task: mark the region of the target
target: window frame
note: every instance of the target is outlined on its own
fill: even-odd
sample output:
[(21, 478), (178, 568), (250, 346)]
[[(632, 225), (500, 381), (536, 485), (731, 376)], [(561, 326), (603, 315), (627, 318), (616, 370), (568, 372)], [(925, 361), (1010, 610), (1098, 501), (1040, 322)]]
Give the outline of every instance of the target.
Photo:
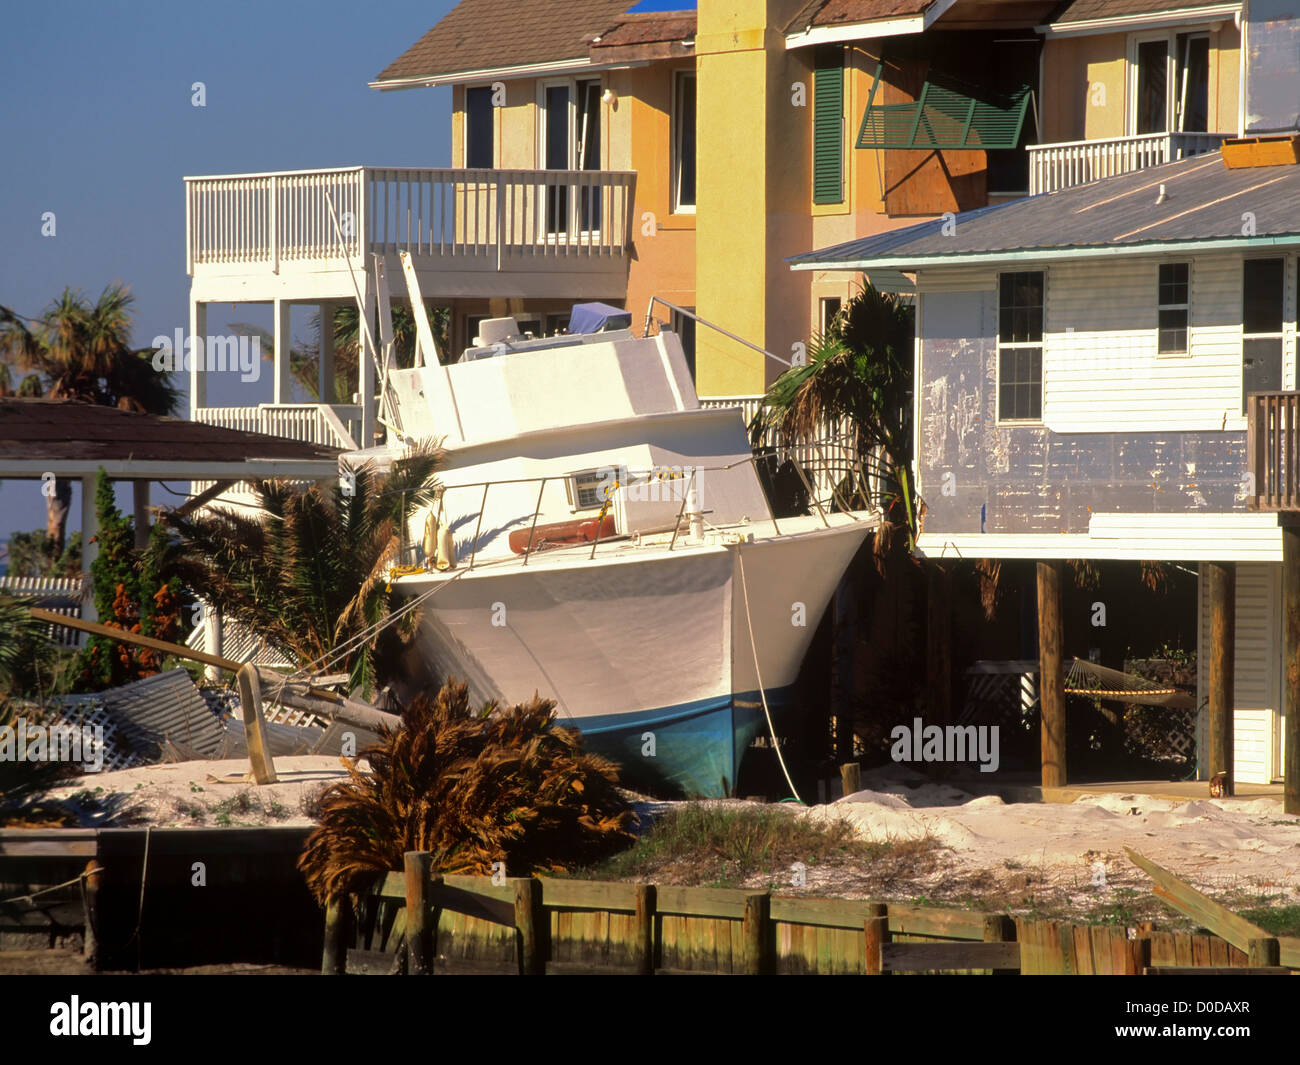
[(490, 103), (489, 117), (492, 161), (488, 167), (483, 168), (470, 166), (470, 111), (469, 94), (474, 91), (487, 90), (491, 101), (492, 87), (491, 83), (465, 85), (462, 112), (462, 161), (466, 169), (497, 169), (499, 158), (499, 140), (496, 120), (497, 107)]
[[(1158, 358), (1184, 358), (1191, 356), (1191, 316), (1190, 312), (1193, 268), (1192, 260), (1173, 260), (1157, 264), (1156, 307), (1155, 350)], [(1163, 330), (1160, 319), (1163, 311), (1182, 311), (1184, 315), (1184, 323), (1183, 328), (1184, 342), (1182, 349), (1166, 351), (1162, 349), (1161, 335)], [(1162, 303), (1164, 283), (1161, 278), (1162, 271), (1167, 267), (1183, 266), (1186, 270), (1186, 303)]]
[[(1127, 53), (1125, 126), (1128, 136), (1155, 136), (1161, 134), (1170, 135), (1182, 132), (1202, 132), (1179, 130), (1178, 100), (1179, 96), (1178, 77), (1180, 58), (1177, 39), (1182, 36), (1204, 38), (1207, 42), (1207, 96), (1206, 119), (1207, 132), (1214, 130), (1215, 94), (1216, 83), (1213, 61), (1214, 30), (1210, 24), (1197, 24), (1129, 34)], [(1140, 83), (1139, 52), (1140, 44), (1163, 42), (1166, 50), (1165, 129), (1146, 134), (1138, 134), (1138, 114)]]
[[(1241, 336), (1240, 355), (1241, 415), (1246, 415), (1247, 392), (1245, 385), (1245, 360), (1248, 341), (1275, 341), (1278, 346), (1279, 373), (1278, 378), (1279, 390), (1285, 390), (1287, 360), (1286, 355), (1288, 320), (1288, 283), (1291, 266), (1290, 256), (1281, 255), (1246, 255), (1241, 259)], [(1246, 332), (1246, 271), (1250, 262), (1277, 262), (1281, 269), (1280, 286), (1279, 329), (1275, 331), (1259, 332)]]
[[(697, 212), (698, 193), (698, 72), (693, 68), (682, 68), (673, 71), (672, 82), (670, 124), (670, 191), (669, 214), (693, 215)], [(695, 153), (696, 162), (695, 179), (696, 184), (694, 201), (688, 203), (682, 203), (680, 186), (682, 153), (681, 139), (683, 134), (681, 113), (681, 85), (688, 78), (694, 80), (696, 90)]]
[[(1043, 425), (1043, 412), (1045, 404), (1045, 357), (1047, 329), (1046, 324), (1048, 270), (1000, 270), (997, 275), (997, 294), (995, 320), (995, 337), (997, 361), (996, 392), (996, 421), (998, 425)], [(1040, 276), (1041, 316), (1038, 340), (1002, 341), (1003, 277), (1022, 275)], [(1004, 414), (1002, 405), (1004, 352), (1027, 351), (1037, 348), (1039, 355), (1038, 386), (1039, 392), (1038, 417), (1014, 417)]]

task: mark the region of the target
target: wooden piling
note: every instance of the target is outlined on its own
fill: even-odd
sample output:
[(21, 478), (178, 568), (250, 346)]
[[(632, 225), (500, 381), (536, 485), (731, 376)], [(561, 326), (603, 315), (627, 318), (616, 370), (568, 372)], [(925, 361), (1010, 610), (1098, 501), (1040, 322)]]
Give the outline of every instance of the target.
[(635, 965), (637, 973), (641, 975), (653, 975), (655, 965), (654, 952), (654, 929), (656, 905), (656, 889), (653, 884), (636, 884), (635, 903)]
[(754, 893), (746, 896), (743, 923), (743, 936), (745, 947), (745, 975), (764, 975), (773, 972), (772, 941), (770, 919), (770, 895), (766, 893)]
[(277, 784), (277, 777), (267, 739), (263, 712), (260, 680), (256, 666), (250, 663), (240, 668), (237, 677), (237, 682), (244, 723), (246, 744), (254, 780), (258, 785)]
[[(1017, 938), (1016, 926), (1014, 920), (1006, 915), (991, 914), (984, 918), (983, 942), (1015, 942)], [(1011, 969), (990, 969), (990, 975), (1020, 975), (1020, 968)]]
[(326, 975), (344, 975), (346, 971), (347, 936), (351, 911), (351, 905), (347, 896), (337, 896), (330, 899), (326, 908), (322, 965), (322, 973)]
[(1209, 709), (1209, 776), (1211, 780), (1224, 774), (1224, 795), (1231, 796), (1234, 792), (1233, 743), (1235, 632), (1235, 563), (1210, 562), (1205, 564), (1209, 587), (1211, 621), (1208, 679)]
[(427, 852), (405, 852), (404, 859), (406, 909), (407, 975), (431, 975), (433, 970), (433, 928), (431, 899), (432, 879), (432, 855)]
[(1271, 968), (1280, 966), (1280, 943), (1276, 937), (1264, 937), (1262, 938), (1253, 938), (1248, 942), (1248, 968)]
[(1285, 525), (1282, 530), (1283, 558), (1282, 590), (1284, 627), (1283, 657), (1284, 767), (1284, 812), (1291, 814), (1300, 814), (1300, 525)]
[(96, 859), (90, 859), (84, 871), (85, 875), (82, 884), (82, 894), (84, 917), (83, 955), (93, 969), (98, 969), (101, 961), (100, 943), (97, 931), (99, 919), (99, 896), (104, 874), (103, 868)]
[(861, 790), (861, 770), (860, 763), (852, 762), (844, 764), (840, 767), (843, 795), (848, 796)]
[(539, 880), (532, 877), (515, 881), (514, 917), (518, 936), (521, 975), (543, 975), (545, 971), (545, 959), (542, 934), (543, 922), (545, 917), (542, 902), (542, 886)]
[(883, 975), (883, 949), (889, 938), (887, 906), (881, 903), (873, 903), (868, 906), (869, 915), (865, 922), (864, 975)]
[[(942, 726), (952, 723), (952, 599), (950, 574), (942, 563), (934, 562), (929, 566), (927, 585), (927, 698), (929, 723)], [(930, 769), (941, 767), (940, 772), (951, 768), (939, 763)]]
[(1041, 783), (1043, 787), (1063, 787), (1067, 781), (1066, 754), (1066, 712), (1064, 686), (1063, 637), (1061, 594), (1063, 563), (1059, 560), (1037, 562), (1038, 621), (1040, 677)]

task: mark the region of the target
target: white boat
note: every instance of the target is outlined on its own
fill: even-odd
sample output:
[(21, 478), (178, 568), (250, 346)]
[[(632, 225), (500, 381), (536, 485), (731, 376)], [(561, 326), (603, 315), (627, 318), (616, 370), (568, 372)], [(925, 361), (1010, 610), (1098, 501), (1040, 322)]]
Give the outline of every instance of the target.
[(618, 320), (597, 323), (602, 331), (540, 339), (515, 336), (511, 320), (483, 323), (484, 342), (451, 365), (436, 365), (425, 329), (416, 368), (387, 373), (385, 395), (388, 447), (350, 453), (344, 461), (386, 463), (417, 441), (440, 438), (447, 455), (438, 477), (445, 488), (432, 514), (419, 514), (408, 531), (413, 572), (395, 571), (391, 586), (403, 600), (420, 597), (422, 621), (408, 670), (411, 686), (454, 676), (468, 681), (474, 699), (513, 703), (537, 694), (555, 701), (560, 722), (583, 731), (587, 747), (619, 761), (627, 783), (685, 795), (722, 796), (733, 794), (742, 758), (755, 737), (782, 728), (794, 683), (818, 620), (848, 564), (876, 523), (877, 514), (815, 508), (813, 515), (773, 519), (739, 410), (701, 408), (676, 334), (638, 338)]

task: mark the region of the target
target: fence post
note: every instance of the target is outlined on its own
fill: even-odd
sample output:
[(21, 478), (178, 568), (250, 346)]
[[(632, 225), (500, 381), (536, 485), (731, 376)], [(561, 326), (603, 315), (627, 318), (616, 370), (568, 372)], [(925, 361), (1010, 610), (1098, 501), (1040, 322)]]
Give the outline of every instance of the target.
[(653, 975), (655, 966), (654, 926), (656, 905), (656, 887), (651, 884), (637, 884), (635, 891), (635, 959), (637, 972), (641, 975)]
[(542, 886), (539, 880), (530, 877), (516, 880), (514, 906), (516, 927), (519, 934), (520, 970), (522, 975), (543, 975), (545, 971), (545, 959), (542, 947), (541, 929), (545, 916), (542, 905)]
[(883, 975), (883, 947), (889, 940), (887, 904), (873, 903), (868, 905), (869, 916), (865, 922), (864, 975)]
[(1248, 943), (1248, 968), (1257, 968), (1276, 967), (1280, 966), (1280, 943), (1276, 937), (1251, 938)]
[(745, 948), (745, 975), (764, 975), (773, 972), (773, 960), (770, 942), (770, 894), (766, 892), (747, 895), (743, 925)]
[(1144, 975), (1145, 971), (1151, 964), (1152, 942), (1149, 937), (1145, 936), (1126, 941), (1126, 946), (1123, 975)]
[(280, 257), (279, 232), (278, 176), (272, 175), (269, 179), (269, 193), (270, 201), (268, 210), (271, 268), (273, 273), (278, 273)]
[(322, 973), (326, 975), (344, 975), (346, 971), (346, 942), (351, 908), (347, 895), (331, 897), (326, 907), (322, 967)]
[[(984, 922), (983, 942), (1015, 942), (1017, 938), (1015, 922), (1007, 915), (994, 915), (986, 915)], [(990, 971), (990, 975), (1019, 975), (1020, 969), (994, 969)]]
[(430, 975), (432, 971), (432, 928), (430, 899), (432, 856), (429, 852), (407, 852), (404, 856), (406, 907), (406, 937), (408, 960), (407, 975)]
[(861, 768), (859, 762), (852, 762), (841, 765), (840, 770), (844, 798), (861, 790)]

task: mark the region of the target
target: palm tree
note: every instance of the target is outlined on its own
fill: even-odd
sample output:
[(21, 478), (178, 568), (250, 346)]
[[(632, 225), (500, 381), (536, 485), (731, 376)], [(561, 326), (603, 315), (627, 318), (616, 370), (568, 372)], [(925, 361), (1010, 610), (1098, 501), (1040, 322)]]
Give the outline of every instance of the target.
[[(0, 305), (0, 363), (30, 372), (18, 384), (18, 395), (68, 399), (156, 414), (170, 414), (175, 410), (180, 394), (167, 375), (153, 369), (153, 348), (137, 349), (130, 346), (133, 298), (127, 286), (116, 283), (107, 286), (93, 305), (79, 292), (67, 287), (37, 319), (29, 319)], [(47, 498), (47, 531), (56, 557), (63, 552), (72, 483), (56, 479), (53, 493)], [(8, 372), (3, 379), (8, 388)]]
[[(399, 555), (407, 519), (434, 502), (439, 486), (434, 475), (441, 459), (441, 451), (427, 445), (394, 462), (388, 475), (381, 477), (370, 463), (357, 469), (350, 494), (339, 483), (325, 489), (315, 483), (303, 491), (276, 481), (256, 485), (259, 513), (253, 517), (219, 508), (190, 515), (166, 514), (164, 519), (179, 535), (169, 572), (221, 614), (250, 628), (281, 652), (303, 665), (321, 662), (334, 649), (387, 620), (391, 611), (386, 574)], [(377, 641), (371, 637), (340, 658), (336, 667), (351, 674), (353, 690), (373, 691), (378, 678)], [(409, 639), (419, 618), (410, 613), (403, 617), (398, 636)]]
[(827, 426), (847, 418), (853, 435), (852, 448), (858, 466), (841, 483), (847, 501), (863, 506), (871, 501), (864, 470), (875, 471), (887, 500), (886, 513), (896, 512), (911, 534), (915, 529), (914, 495), (906, 472), (911, 453), (911, 401), (913, 308), (894, 294), (882, 294), (868, 283), (849, 301), (824, 334), (813, 336), (805, 364), (792, 367), (773, 383), (751, 425), (751, 434), (757, 443), (771, 428), (787, 446), (803, 439), (817, 439)]

